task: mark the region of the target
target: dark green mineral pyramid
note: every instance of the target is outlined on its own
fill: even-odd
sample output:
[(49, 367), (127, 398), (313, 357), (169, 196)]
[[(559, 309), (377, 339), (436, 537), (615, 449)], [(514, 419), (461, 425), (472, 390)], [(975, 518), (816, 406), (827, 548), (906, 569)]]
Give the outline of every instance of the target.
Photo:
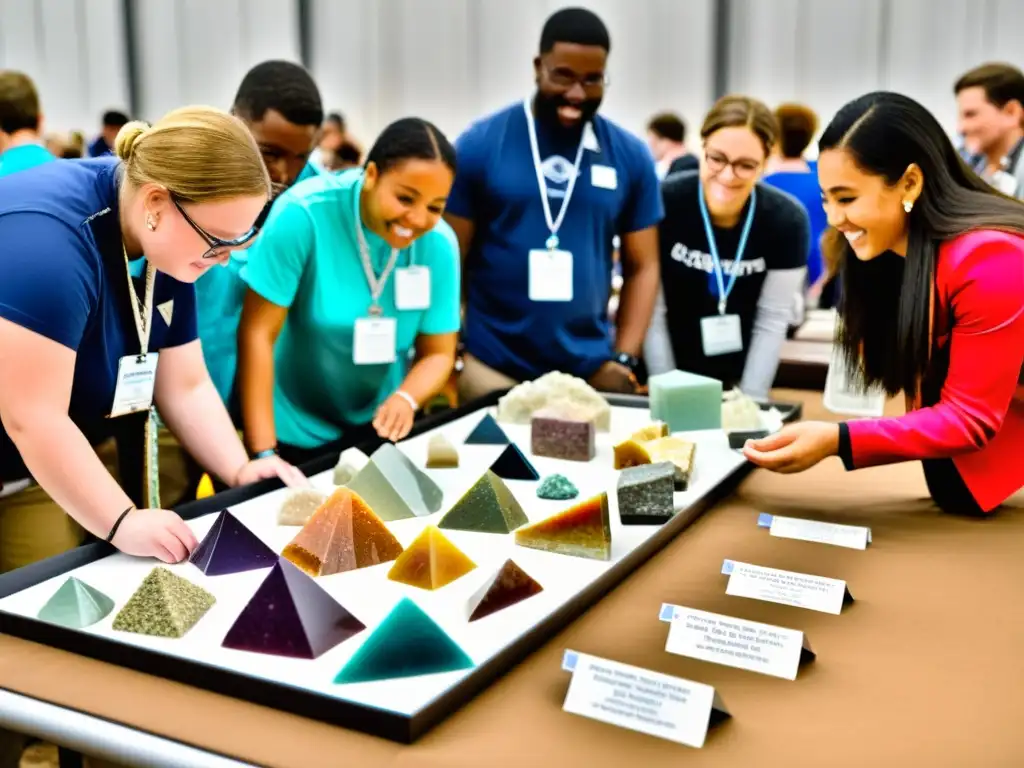
[(81, 629), (92, 625), (102, 620), (113, 611), (115, 601), (94, 588), (74, 577), (69, 577), (45, 604), (38, 614), (40, 620), (74, 629)]
[(113, 621), (113, 629), (140, 634), (171, 638), (183, 637), (215, 603), (214, 595), (164, 567), (155, 567), (147, 576)]

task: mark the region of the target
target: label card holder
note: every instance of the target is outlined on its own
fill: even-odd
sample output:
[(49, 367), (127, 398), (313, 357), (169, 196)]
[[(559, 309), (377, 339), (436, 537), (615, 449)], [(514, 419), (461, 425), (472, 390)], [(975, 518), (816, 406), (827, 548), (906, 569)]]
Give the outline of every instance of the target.
[(772, 536), (816, 543), (826, 544), (853, 549), (865, 550), (872, 541), (871, 529), (867, 527), (839, 524), (760, 513), (757, 522), (759, 527), (768, 528)]
[(563, 706), (564, 711), (696, 748), (703, 747), (710, 729), (731, 716), (715, 689), (710, 686), (566, 649), (561, 668), (573, 674)]
[(665, 648), (667, 652), (708, 662), (795, 681), (800, 666), (817, 658), (803, 632), (670, 604), (663, 604), (658, 619), (671, 624)]
[(147, 411), (152, 407), (159, 353), (153, 352), (143, 355), (131, 355), (122, 357), (119, 361), (114, 396), (109, 418), (117, 418), (125, 415)]
[(431, 297), (431, 276), (429, 268), (425, 266), (414, 265), (404, 268), (395, 269), (395, 305), (398, 310), (429, 310)]
[(721, 573), (729, 576), (726, 594), (839, 615), (845, 605), (853, 602), (853, 598), (848, 589), (845, 581), (770, 568), (729, 560), (724, 560)]
[(705, 356), (710, 357), (740, 352), (743, 348), (740, 320), (739, 316), (734, 314), (705, 316), (700, 320), (703, 351)]
[(573, 300), (573, 257), (571, 252), (557, 249), (534, 249), (529, 252), (529, 297), (531, 301), (546, 302), (569, 302)]
[(610, 190), (617, 190), (617, 175), (616, 168), (612, 166), (600, 165), (591, 165), (591, 183), (593, 187)]
[(363, 317), (356, 319), (355, 324), (353, 342), (353, 362), (357, 365), (367, 365), (390, 364), (396, 360), (397, 322), (395, 318), (383, 317)]

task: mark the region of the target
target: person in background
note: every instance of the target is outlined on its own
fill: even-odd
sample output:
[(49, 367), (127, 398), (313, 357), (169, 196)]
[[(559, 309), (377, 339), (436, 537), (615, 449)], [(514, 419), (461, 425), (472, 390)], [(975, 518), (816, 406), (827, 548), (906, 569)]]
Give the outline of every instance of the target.
[(698, 158), (690, 153), (685, 144), (686, 125), (682, 118), (674, 113), (666, 112), (654, 116), (647, 125), (647, 142), (655, 161), (659, 180), (672, 173), (685, 170), (696, 170), (700, 164)]
[(42, 116), (38, 94), (33, 81), (23, 73), (9, 70), (0, 72), (0, 134), (2, 141), (0, 148), (0, 176), (5, 176), (52, 161), (56, 158), (45, 148), (42, 136)]
[(459, 257), (455, 236), (441, 219), (456, 171), (455, 151), (438, 128), (419, 118), (405, 118), (386, 127), (369, 153), (365, 169), (323, 175), (287, 191), (274, 206), (260, 244), (241, 273), (249, 286), (239, 332), (241, 398), (245, 437), (254, 457), (281, 455), (298, 464), (335, 450), (355, 429), (372, 427), (378, 436), (395, 442), (409, 434), (416, 412), (448, 383), (454, 364), (459, 324)]
[(311, 163), (321, 171), (335, 171), (340, 170), (339, 157), (346, 144), (351, 144), (361, 156), (362, 150), (348, 132), (346, 120), (340, 112), (331, 112), (323, 121), (317, 141), (317, 146), (311, 157)]
[(852, 420), (844, 423), (802, 422), (746, 446), (743, 453), (755, 464), (781, 473), (800, 472), (831, 456), (839, 456), (848, 470), (912, 460), (921, 460), (931, 496), (943, 511), (976, 515), (990, 513), (1024, 486), (1024, 309), (1024, 204), (997, 191), (966, 167), (938, 121), (921, 105), (902, 95), (883, 92), (864, 95), (840, 109), (819, 142), (819, 176), (831, 228), (826, 244), (842, 264), (841, 347), (848, 369), (857, 372), (864, 383), (882, 388), (890, 396), (905, 394), (908, 413), (897, 417)]
[[(597, 16), (585, 9), (571, 8), (555, 12), (544, 25), (534, 65), (537, 93), (473, 124), (457, 141), (459, 168), (446, 216), (459, 238), (466, 285), (463, 368), (459, 377), (460, 400), (467, 401), (558, 369), (578, 377), (603, 391), (635, 392), (638, 387), (635, 372), (658, 286), (657, 225), (664, 216), (653, 162), (642, 141), (598, 113), (608, 79), (606, 72), (610, 42), (607, 28)], [(623, 283), (614, 336), (608, 314), (614, 239), (620, 235)]]
[(954, 87), (958, 109), (958, 129), (970, 154), (967, 159), (973, 170), (1003, 193), (1024, 199), (1024, 78), (1024, 74), (1019, 68), (1003, 63), (989, 63), (971, 70), (960, 77)]
[[(309, 73), (300, 65), (285, 61), (271, 60), (256, 65), (245, 75), (236, 93), (231, 111), (247, 126), (256, 142), (271, 180), (273, 201), (299, 181), (317, 176), (319, 172), (309, 161), (323, 113), (319, 89)], [(206, 365), (214, 385), (237, 426), (242, 423), (236, 383), (238, 352), (238, 329), (247, 288), (239, 273), (260, 244), (258, 237), (248, 249), (236, 251), (220, 264), (221, 268), (208, 270), (196, 283), (198, 332)], [(169, 505), (193, 497), (204, 472), (197, 461), (181, 451), (170, 434), (162, 430), (163, 480)], [(215, 489), (224, 490), (224, 483), (214, 482)]]
[[(809, 247), (807, 262), (807, 280), (810, 296), (822, 306), (819, 298), (828, 276), (824, 271), (820, 249), (820, 239), (827, 226), (816, 173), (804, 156), (817, 131), (818, 121), (816, 114), (807, 106), (800, 104), (782, 104), (774, 111), (779, 127), (779, 136), (776, 152), (769, 161), (764, 183), (787, 192), (798, 200), (807, 212), (810, 226)], [(833, 306), (833, 293), (830, 289), (823, 306)]]
[(743, 95), (725, 96), (714, 105), (702, 124), (703, 156), (699, 172), (674, 173), (661, 185), (666, 215), (660, 229), (662, 287), (643, 351), (648, 375), (679, 369), (719, 379), (727, 389), (738, 386), (748, 397), (765, 399), (772, 385), (794, 306), (804, 286), (809, 236), (808, 214), (793, 196), (758, 182), (778, 135), (776, 116), (761, 102)]
[(102, 131), (88, 146), (88, 157), (99, 157), (114, 154), (114, 142), (122, 127), (129, 122), (129, 117), (125, 113), (115, 110), (111, 110), (104, 113), (102, 119)]
[(337, 151), (327, 151), (322, 154), (323, 163), (325, 170), (335, 173), (358, 167), (362, 164), (362, 153), (358, 146), (346, 139)]

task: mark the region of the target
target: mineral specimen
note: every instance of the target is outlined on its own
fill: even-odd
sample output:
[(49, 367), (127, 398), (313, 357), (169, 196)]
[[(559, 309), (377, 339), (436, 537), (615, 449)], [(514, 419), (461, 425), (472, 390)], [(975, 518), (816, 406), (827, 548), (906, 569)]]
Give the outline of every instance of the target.
[(620, 519), (623, 525), (660, 525), (672, 518), (674, 511), (673, 497), (675, 482), (675, 466), (669, 461), (627, 468), (619, 476), (617, 490), (618, 507)]
[(602, 560), (610, 560), (611, 548), (611, 535), (607, 493), (602, 493), (534, 524), (518, 529), (515, 533), (516, 545), (567, 555)]

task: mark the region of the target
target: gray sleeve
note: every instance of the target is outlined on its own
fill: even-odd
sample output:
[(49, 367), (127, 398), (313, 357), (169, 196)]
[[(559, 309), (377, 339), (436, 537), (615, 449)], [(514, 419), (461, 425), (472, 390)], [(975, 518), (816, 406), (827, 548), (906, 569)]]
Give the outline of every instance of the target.
[(649, 376), (675, 370), (675, 363), (668, 326), (663, 288), (659, 285), (652, 317), (644, 342), (643, 351), (645, 364)]
[(756, 312), (751, 340), (740, 388), (743, 393), (755, 399), (767, 397), (775, 377), (787, 329), (794, 313), (794, 308), (803, 290), (806, 267), (789, 269), (769, 270), (762, 288)]

